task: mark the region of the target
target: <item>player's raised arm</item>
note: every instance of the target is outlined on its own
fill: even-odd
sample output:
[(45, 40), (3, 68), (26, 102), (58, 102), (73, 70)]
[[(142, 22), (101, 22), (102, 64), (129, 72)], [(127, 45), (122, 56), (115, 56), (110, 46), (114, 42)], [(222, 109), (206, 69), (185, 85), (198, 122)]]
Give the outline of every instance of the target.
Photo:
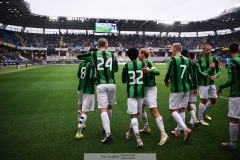
[(160, 75), (160, 73), (158, 69), (156, 68), (155, 64), (151, 61), (148, 62), (151, 64), (150, 70), (151, 68), (151, 73), (155, 75)]
[(211, 71), (212, 72), (214, 68), (213, 66), (202, 72), (200, 68), (200, 67), (199, 63), (194, 63), (195, 70), (194, 70), (198, 76), (203, 77), (205, 77), (209, 75)]
[(92, 52), (90, 52), (80, 55), (77, 56), (78, 59), (81, 60), (93, 61), (93, 57)]

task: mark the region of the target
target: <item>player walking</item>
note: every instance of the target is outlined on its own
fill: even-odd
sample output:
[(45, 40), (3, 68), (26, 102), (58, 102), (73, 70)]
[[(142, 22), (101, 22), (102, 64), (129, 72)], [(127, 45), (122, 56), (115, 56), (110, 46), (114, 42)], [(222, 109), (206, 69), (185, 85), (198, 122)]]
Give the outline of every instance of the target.
[(238, 128), (238, 119), (240, 119), (240, 62), (239, 49), (239, 45), (236, 43), (231, 43), (229, 46), (229, 51), (232, 58), (228, 65), (228, 80), (224, 83), (220, 85), (217, 93), (219, 94), (222, 93), (222, 89), (226, 88), (230, 86), (231, 87), (230, 92), (229, 102), (228, 107), (229, 107), (228, 116), (230, 119), (229, 129), (230, 135), (230, 142), (224, 143), (222, 143), (222, 147), (223, 146), (230, 149), (237, 149), (236, 140), (237, 142)]
[(145, 63), (138, 60), (137, 59), (139, 53), (137, 49), (135, 48), (131, 48), (127, 50), (127, 53), (128, 57), (132, 60), (123, 67), (122, 76), (122, 81), (123, 83), (127, 83), (127, 98), (128, 96), (127, 103), (128, 107), (127, 111), (131, 116), (130, 130), (126, 133), (126, 139), (130, 139), (132, 131), (133, 131), (136, 137), (137, 141), (137, 147), (143, 148), (143, 143), (140, 137), (139, 130), (138, 121), (137, 117), (139, 112), (141, 115), (144, 97), (146, 97), (146, 91), (144, 83), (144, 74), (142, 70), (146, 65)]
[(103, 127), (105, 131), (106, 136), (105, 137), (101, 142), (103, 143), (107, 143), (112, 140), (112, 137), (110, 127), (110, 122), (112, 115), (112, 105), (114, 105), (117, 103), (116, 98), (116, 86), (115, 82), (114, 73), (118, 71), (118, 63), (116, 58), (113, 53), (107, 51), (108, 45), (108, 41), (104, 38), (100, 38), (98, 41), (98, 46), (99, 50), (96, 52), (92, 52), (87, 54), (81, 55), (78, 56), (79, 59), (85, 60), (89, 60), (93, 62), (95, 66), (96, 71), (96, 75), (95, 84), (97, 85), (96, 90), (97, 94), (98, 108), (100, 109), (101, 113), (101, 118)]
[[(207, 115), (207, 113), (212, 107), (216, 102), (217, 96), (216, 87), (214, 81), (219, 77), (221, 73), (221, 69), (219, 61), (217, 58), (213, 57), (210, 55), (211, 51), (211, 46), (209, 45), (205, 45), (203, 49), (203, 56), (200, 60), (199, 58), (198, 62), (197, 62), (200, 68), (201, 72), (203, 72), (209, 69), (211, 63), (215, 62), (215, 69), (214, 69), (210, 72), (208, 77), (202, 78), (201, 77), (198, 81), (199, 85), (199, 89), (201, 101), (199, 105), (198, 115), (198, 119), (199, 119), (201, 124), (204, 125), (210, 125), (206, 122), (205, 122), (203, 118), (209, 120), (213, 119), (211, 117)], [(208, 98), (210, 98), (210, 101), (207, 102)], [(213, 72), (217, 71), (216, 72), (216, 73)]]
[(82, 129), (84, 128), (87, 118), (87, 116), (88, 112), (93, 111), (94, 111), (94, 105), (95, 100), (94, 95), (94, 79), (95, 69), (93, 63), (90, 61), (83, 61), (79, 66), (78, 74), (77, 75), (79, 79), (78, 92), (78, 102), (79, 106), (78, 117), (78, 123), (79, 123), (78, 127), (78, 131), (75, 137), (77, 139), (83, 138)]
[[(164, 80), (166, 87), (172, 86), (170, 88), (169, 108), (173, 118), (177, 122), (178, 126), (177, 128), (180, 128), (180, 125), (184, 130), (185, 135), (184, 137), (184, 141), (188, 141), (189, 139), (190, 134), (192, 131), (186, 125), (184, 121), (185, 121), (185, 109), (188, 105), (190, 86), (189, 76), (191, 76), (193, 80), (195, 79), (193, 78), (194, 74), (192, 69), (191, 62), (185, 57), (181, 56), (182, 47), (180, 43), (176, 43), (172, 45), (172, 52), (174, 57), (173, 57), (168, 61), (167, 72)], [(180, 131), (178, 130), (174, 130), (176, 131), (172, 131), (172, 132), (176, 137), (180, 137)], [(193, 93), (195, 96), (197, 92), (196, 89), (196, 83), (194, 80), (193, 82), (194, 89)], [(170, 78), (170, 83), (169, 81)]]
[(160, 74), (159, 70), (156, 67), (152, 61), (148, 59), (149, 55), (150, 55), (148, 50), (144, 48), (141, 48), (138, 56), (139, 60), (146, 63), (147, 67), (145, 67), (141, 70), (145, 73), (145, 82), (146, 92), (146, 96), (144, 99), (144, 103), (141, 116), (144, 124), (144, 128), (139, 131), (142, 132), (150, 133), (150, 129), (148, 125), (147, 113), (145, 112), (144, 107), (147, 105), (153, 117), (155, 118), (157, 126), (161, 134), (160, 143), (159, 141), (158, 145), (162, 145), (165, 144), (168, 139), (168, 136), (165, 131), (162, 117), (158, 111), (157, 106), (157, 89), (155, 80), (155, 76)]

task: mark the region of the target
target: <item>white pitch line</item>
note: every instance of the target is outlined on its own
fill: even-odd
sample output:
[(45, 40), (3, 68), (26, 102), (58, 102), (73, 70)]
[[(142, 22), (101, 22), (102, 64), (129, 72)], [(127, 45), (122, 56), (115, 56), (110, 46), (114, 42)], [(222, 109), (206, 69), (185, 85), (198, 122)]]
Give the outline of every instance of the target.
[(220, 98), (227, 99), (228, 101), (229, 98), (221, 96), (218, 97)]

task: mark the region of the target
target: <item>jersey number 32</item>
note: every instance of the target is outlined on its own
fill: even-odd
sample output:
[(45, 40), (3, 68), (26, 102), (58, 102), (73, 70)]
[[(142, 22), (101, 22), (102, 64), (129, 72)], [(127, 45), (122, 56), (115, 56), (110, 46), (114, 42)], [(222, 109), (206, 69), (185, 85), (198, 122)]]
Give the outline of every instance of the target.
[[(136, 70), (136, 72), (134, 71), (128, 71), (130, 82), (129, 83), (130, 85), (137, 84), (143, 84), (143, 80), (142, 77), (143, 79), (143, 74), (142, 70)], [(139, 77), (136, 77), (136, 73), (137, 75)]]

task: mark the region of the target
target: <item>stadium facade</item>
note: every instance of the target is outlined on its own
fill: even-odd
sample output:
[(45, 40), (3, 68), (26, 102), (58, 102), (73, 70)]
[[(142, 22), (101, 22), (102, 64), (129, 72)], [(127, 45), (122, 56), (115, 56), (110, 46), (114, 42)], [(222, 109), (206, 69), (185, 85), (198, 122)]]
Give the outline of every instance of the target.
[[(31, 33), (43, 34), (58, 34), (57, 43), (61, 44), (58, 46), (28, 46), (21, 43), (16, 44), (2, 40), (0, 42), (0, 46), (5, 47), (14, 48), (25, 53), (31, 54), (31, 58), (44, 58), (48, 59), (52, 58), (55, 60), (70, 59), (74, 60), (77, 54), (87, 51), (91, 45), (95, 45), (95, 40), (86, 46), (68, 46), (66, 47), (62, 46), (64, 40), (62, 34), (70, 34), (78, 32), (87, 35), (104, 35), (104, 33), (96, 33), (96, 23), (109, 23), (114, 24), (118, 31), (113, 33), (119, 36), (125, 34), (150, 35), (157, 35), (160, 37), (198, 37), (233, 34), (240, 30), (240, 7), (235, 7), (225, 10), (217, 17), (201, 21), (182, 22), (180, 21), (169, 22), (158, 20), (153, 21), (147, 20), (137, 20), (115, 19), (88, 18), (84, 17), (57, 17), (45, 15), (38, 15), (31, 12), (29, 3), (25, 0), (17, 0), (19, 1), (12, 0), (2, 1), (0, 0), (0, 26), (2, 34), (11, 34), (4, 30), (13, 30), (18, 40), (25, 39), (21, 35), (24, 33), (28, 34)], [(169, 49), (171, 45), (170, 44), (163, 47), (154, 47), (150, 45), (145, 45), (142, 47), (149, 47), (154, 52), (164, 57), (168, 57)], [(108, 49), (111, 51), (124, 51), (125, 48), (121, 48), (121, 46), (113, 45)], [(191, 52), (201, 52), (201, 47), (189, 48)], [(213, 51), (225, 48), (223, 47), (214, 47)], [(158, 61), (164, 61), (164, 58), (160, 58)], [(54, 56), (48, 58), (49, 54)], [(188, 42), (195, 39), (188, 39)]]

